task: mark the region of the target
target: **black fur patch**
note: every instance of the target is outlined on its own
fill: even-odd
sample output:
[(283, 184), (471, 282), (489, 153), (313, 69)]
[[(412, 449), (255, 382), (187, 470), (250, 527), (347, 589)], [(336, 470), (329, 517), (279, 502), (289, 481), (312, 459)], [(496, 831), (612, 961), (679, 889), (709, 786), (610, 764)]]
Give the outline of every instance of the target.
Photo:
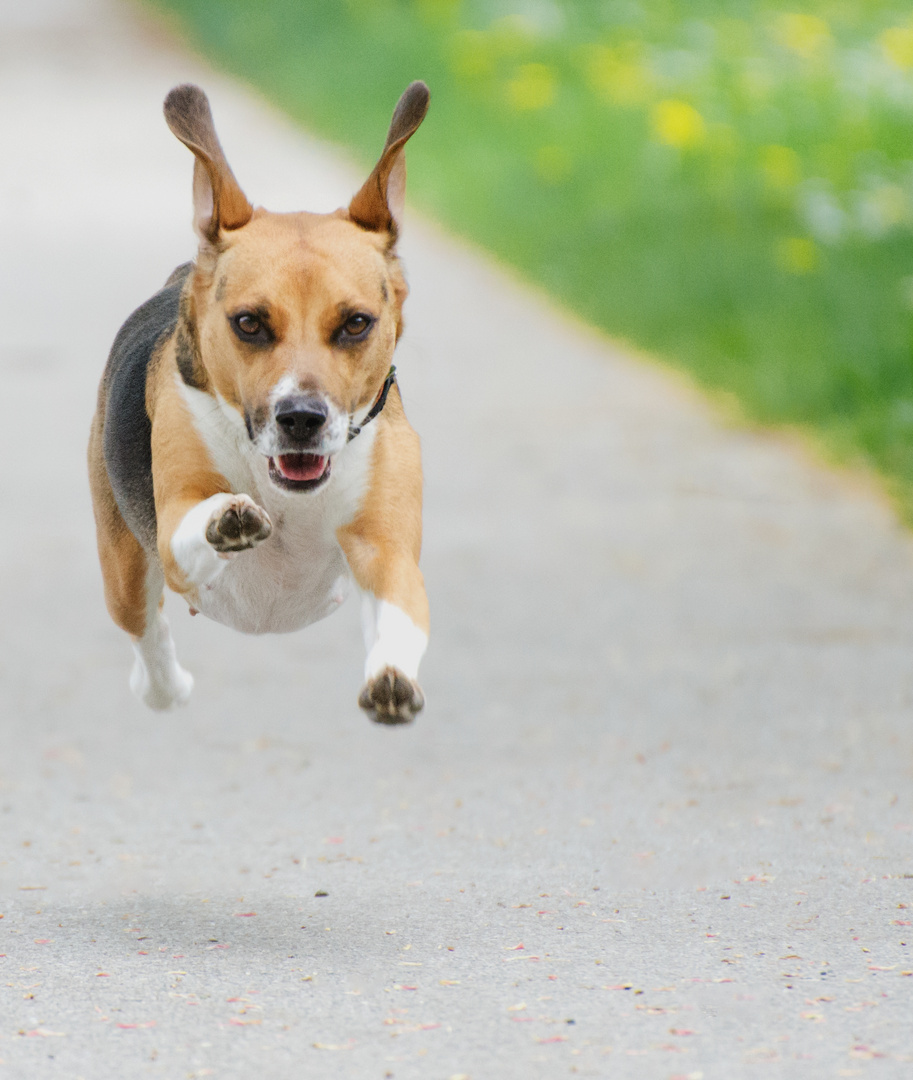
[(191, 323), (183, 317), (183, 300), (175, 333), (176, 362), (179, 373), (184, 383), (196, 389), (206, 391), (209, 387), (209, 382), (200, 355)]
[(182, 284), (186, 279), (190, 270), (194, 264), (191, 261), (178, 266), (168, 277), (163, 288), (167, 288), (175, 283)]
[(108, 359), (103, 381), (106, 401), (103, 440), (105, 463), (118, 508), (131, 531), (149, 552), (156, 552), (156, 516), (153, 490), (151, 450), (151, 424), (146, 407), (147, 374), (157, 349), (174, 331), (177, 324), (181, 290), (191, 269), (189, 262), (174, 272), (163, 289), (140, 307), (129, 317), (117, 334)]
[(196, 349), (194, 339), (182, 321), (177, 327), (175, 336), (176, 362), (179, 373), (184, 383), (194, 388), (202, 390), (206, 388), (207, 382)]

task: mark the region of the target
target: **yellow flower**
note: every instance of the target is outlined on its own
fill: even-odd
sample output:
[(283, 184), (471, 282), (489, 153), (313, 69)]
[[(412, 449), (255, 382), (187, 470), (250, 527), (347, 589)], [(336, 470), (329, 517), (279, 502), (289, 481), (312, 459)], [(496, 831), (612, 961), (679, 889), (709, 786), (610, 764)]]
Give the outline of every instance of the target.
[(883, 53), (887, 60), (899, 68), (906, 70), (913, 67), (913, 28), (909, 27), (893, 27), (884, 31), (878, 39)]
[(529, 63), (521, 66), (516, 75), (507, 85), (508, 102), (517, 111), (527, 111), (540, 110), (549, 106), (553, 102), (556, 82), (554, 70), (543, 63)]
[(813, 59), (821, 55), (833, 43), (828, 23), (819, 17), (803, 13), (784, 13), (778, 17), (774, 24), (774, 33), (780, 43), (804, 59)]
[(654, 83), (653, 75), (642, 63), (639, 46), (634, 42), (615, 48), (600, 45), (588, 46), (583, 53), (587, 82), (594, 93), (616, 104), (639, 104), (649, 99)]
[(667, 145), (683, 149), (690, 148), (701, 144), (706, 138), (706, 127), (703, 117), (695, 108), (686, 102), (675, 99), (667, 99), (657, 103), (653, 108), (651, 117), (654, 136), (661, 142)]
[(819, 260), (818, 249), (814, 241), (806, 237), (786, 237), (779, 240), (776, 245), (775, 254), (777, 264), (786, 272), (796, 275), (803, 275), (811, 273), (817, 269)]
[(761, 168), (768, 187), (776, 191), (788, 191), (797, 185), (801, 178), (801, 163), (798, 154), (791, 148), (779, 145), (769, 145), (762, 148), (761, 153)]

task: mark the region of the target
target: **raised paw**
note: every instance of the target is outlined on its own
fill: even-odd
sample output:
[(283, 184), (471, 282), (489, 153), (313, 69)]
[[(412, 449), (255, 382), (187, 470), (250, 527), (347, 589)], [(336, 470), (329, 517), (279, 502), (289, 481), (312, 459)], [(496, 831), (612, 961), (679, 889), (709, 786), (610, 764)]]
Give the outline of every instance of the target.
[(424, 706), (424, 696), (418, 684), (393, 667), (386, 667), (377, 675), (369, 679), (363, 688), (359, 697), (359, 704), (371, 717), (375, 722), (391, 725), (409, 723)]
[(242, 494), (234, 496), (215, 511), (206, 526), (205, 535), (207, 541), (218, 553), (225, 554), (240, 552), (251, 548), (268, 538), (272, 530), (271, 522), (267, 513), (247, 496)]

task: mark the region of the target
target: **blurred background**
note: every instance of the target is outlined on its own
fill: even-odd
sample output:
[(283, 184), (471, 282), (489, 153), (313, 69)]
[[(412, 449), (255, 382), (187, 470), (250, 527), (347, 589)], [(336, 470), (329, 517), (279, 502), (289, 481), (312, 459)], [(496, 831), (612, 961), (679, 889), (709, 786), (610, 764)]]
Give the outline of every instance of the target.
[[(913, 538), (887, 506), (763, 431), (723, 424), (674, 367), (758, 425), (793, 425), (839, 460), (877, 465), (913, 519), (910, 103), (913, 23), (897, 5), (621, 4), (355, 3), (294, 0), (0, 0), (0, 456), (6, 527), (0, 534), (0, 676), (4, 717), (0, 785), (0, 1054), (9, 1076), (48, 1080), (81, 1076), (349, 1078), (714, 1077), (800, 1077), (911, 1074), (910, 982), (913, 977)], [(130, 643), (104, 612), (83, 455), (98, 377), (118, 325), (195, 247), (190, 225), (192, 157), (164, 125), (160, 105), (169, 88), (188, 79), (206, 87), (229, 158), (245, 190), (272, 209), (335, 209), (375, 162), (395, 100), (416, 76), (432, 85), (433, 110), (409, 147), (410, 200), (544, 290), (517, 287), (496, 265), (410, 214), (402, 248), (413, 289), (400, 356), (406, 407), (421, 437), (426, 470), (424, 567), (433, 609), (432, 643), (421, 675), (430, 705), (417, 724), (395, 732), (369, 723), (355, 705), (364, 664), (355, 603), (302, 634), (246, 637), (167, 602), (181, 659), (198, 681), (188, 709), (152, 717), (129, 693)], [(619, 340), (671, 367), (642, 362), (552, 309), (550, 294)], [(279, 104), (283, 115), (221, 72), (227, 68)]]
[(611, 335), (682, 368), (750, 421), (799, 427), (833, 460), (880, 469), (905, 519), (913, 520), (913, 19), (910, 6), (886, 1), (758, 3), (754, 0), (354, 0), (314, 3), (293, 0), (152, 0), (182, 36), (213, 61), (249, 81), (296, 118), (371, 165), (396, 98), (410, 80), (423, 77), (433, 89), (432, 120), (410, 146), (410, 197), (439, 220), (492, 251)]

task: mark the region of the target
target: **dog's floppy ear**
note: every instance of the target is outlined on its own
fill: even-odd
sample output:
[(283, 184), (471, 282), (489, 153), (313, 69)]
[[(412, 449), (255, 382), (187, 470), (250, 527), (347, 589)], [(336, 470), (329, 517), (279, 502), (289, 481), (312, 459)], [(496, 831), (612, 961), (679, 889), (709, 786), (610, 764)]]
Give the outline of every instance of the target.
[(406, 171), (404, 146), (420, 125), (428, 109), (430, 94), (427, 85), (419, 80), (409, 85), (399, 100), (393, 115), (383, 152), (372, 173), (349, 205), (349, 215), (355, 223), (371, 231), (388, 231), (395, 237), (404, 206)]
[(220, 230), (240, 228), (250, 220), (253, 209), (237, 182), (227, 162), (216, 134), (208, 100), (204, 92), (194, 85), (186, 84), (175, 88), (166, 97), (164, 107), (166, 121), (173, 134), (192, 151), (196, 158), (193, 182), (194, 226), (202, 241), (211, 243), (217, 239)]

